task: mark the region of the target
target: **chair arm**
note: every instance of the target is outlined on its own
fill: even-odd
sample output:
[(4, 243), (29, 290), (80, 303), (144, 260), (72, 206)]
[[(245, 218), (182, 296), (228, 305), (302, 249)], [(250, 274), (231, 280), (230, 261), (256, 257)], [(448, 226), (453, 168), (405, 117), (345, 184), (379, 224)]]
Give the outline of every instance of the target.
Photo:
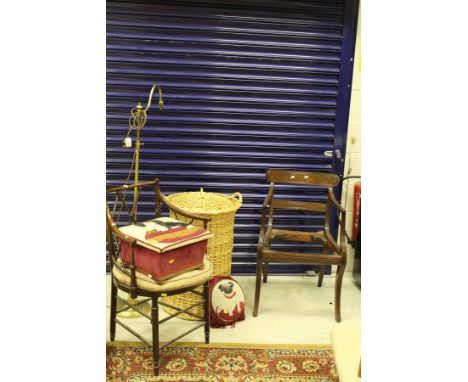
[(327, 218), (326, 220), (324, 230), (325, 236), (328, 242), (331, 246), (333, 250), (340, 254), (346, 259), (347, 253), (346, 238), (345, 234), (346, 214), (343, 208), (341, 215), (341, 219), (339, 219), (340, 229), (339, 241), (339, 245), (330, 232), (329, 222)]
[(135, 184), (131, 184), (129, 185), (125, 184), (121, 186), (117, 186), (109, 188), (105, 191), (108, 193), (110, 193), (123, 190), (134, 189), (139, 187), (143, 187), (151, 185), (153, 185), (159, 180), (152, 180), (154, 181), (143, 182)]
[(261, 219), (260, 230), (259, 239), (257, 247), (257, 254), (264, 247), (265, 231), (266, 218), (267, 212), (267, 208), (273, 196), (274, 189), (274, 185), (275, 184), (271, 183), (266, 197), (262, 206), (262, 214)]
[(266, 213), (266, 207), (263, 207), (262, 210), (262, 214), (260, 228), (259, 239), (257, 247), (257, 254), (264, 246), (265, 231)]
[[(134, 247), (138, 241), (136, 239), (125, 234), (120, 230), (115, 222), (114, 222), (107, 203), (106, 204), (106, 211), (107, 237), (109, 248), (109, 253), (112, 266), (116, 266), (125, 273), (130, 276), (130, 285), (129, 292), (131, 298), (136, 298), (136, 273), (134, 259)], [(114, 260), (116, 256), (120, 257), (120, 251), (116, 252), (114, 246), (113, 241), (112, 234), (116, 235), (120, 240), (129, 244), (131, 250), (130, 261), (130, 272), (127, 271)]]
[(336, 199), (332, 189), (330, 186), (328, 189), (328, 200), (339, 212), (340, 216), (338, 217), (340, 226), (340, 235), (339, 240), (340, 244), (337, 243), (331, 234), (329, 228), (329, 217), (328, 212), (326, 216), (325, 229), (325, 234), (328, 241), (331, 245), (334, 250), (340, 253), (345, 256), (346, 254), (346, 249), (345, 226), (346, 211)]
[(201, 220), (199, 221), (207, 222), (211, 220), (211, 218), (189, 212), (182, 209), (176, 206), (169, 202), (165, 196), (161, 193), (159, 189), (157, 189), (157, 196), (162, 203), (170, 210), (177, 214), (196, 220)]
[(106, 217), (107, 223), (113, 233), (120, 239), (126, 242), (131, 245), (132, 245), (136, 244), (137, 240), (134, 238), (130, 237), (122, 232), (114, 221), (111, 215), (108, 205), (106, 203)]
[(345, 213), (346, 211), (336, 199), (332, 189), (331, 187), (329, 188), (328, 189), (328, 195), (329, 199), (335, 207), (337, 209), (341, 212), (339, 213)]
[(341, 252), (341, 248), (344, 248), (340, 246), (339, 246), (331, 234), (328, 226), (325, 226), (325, 230), (324, 231), (327, 241), (335, 252), (339, 253)]
[(273, 196), (274, 190), (274, 185), (275, 184), (271, 183), (269, 189), (269, 190), (263, 204), (262, 208), (265, 209), (267, 209), (266, 208), (270, 202)]
[(265, 231), (264, 228), (261, 228), (259, 236), (259, 238), (257, 246), (257, 254), (261, 254), (259, 253), (263, 250), (264, 244)]
[(345, 258), (346, 260), (347, 252), (347, 246), (345, 230), (346, 224), (346, 213), (342, 213), (340, 221), (340, 245), (341, 253)]
[[(271, 183), (269, 189), (269, 190), (262, 206), (261, 228), (261, 233), (265, 234), (264, 233), (266, 221), (267, 212), (267, 208), (270, 203), (273, 196), (274, 190), (274, 185), (275, 184)], [(269, 224), (271, 224), (271, 217), (268, 211)]]

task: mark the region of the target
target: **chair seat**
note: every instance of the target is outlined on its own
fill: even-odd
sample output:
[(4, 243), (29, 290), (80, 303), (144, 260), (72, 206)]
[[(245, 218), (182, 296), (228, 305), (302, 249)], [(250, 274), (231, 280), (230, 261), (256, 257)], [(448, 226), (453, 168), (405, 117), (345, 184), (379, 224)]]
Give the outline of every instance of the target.
[(269, 240), (283, 240), (292, 241), (313, 242), (317, 242), (323, 245), (326, 245), (327, 241), (324, 231), (316, 232), (311, 232), (292, 230), (284, 230), (272, 229), (269, 236)]
[[(211, 278), (213, 273), (213, 267), (211, 262), (205, 256), (202, 270), (200, 269), (192, 270), (174, 277), (168, 280), (163, 284), (158, 284), (153, 280), (141, 272), (136, 271), (136, 280), (137, 288), (144, 290), (155, 292), (167, 292), (203, 284)], [(120, 283), (127, 286), (131, 286), (130, 276), (123, 272), (118, 266), (113, 266), (113, 275), (117, 280)], [(122, 265), (119, 258), (118, 262), (120, 266)]]
[(302, 262), (316, 264), (323, 264), (338, 265), (344, 263), (344, 258), (336, 253), (330, 254), (304, 253), (280, 251), (269, 249), (264, 249), (262, 253), (265, 259), (270, 260), (276, 261), (293, 262)]

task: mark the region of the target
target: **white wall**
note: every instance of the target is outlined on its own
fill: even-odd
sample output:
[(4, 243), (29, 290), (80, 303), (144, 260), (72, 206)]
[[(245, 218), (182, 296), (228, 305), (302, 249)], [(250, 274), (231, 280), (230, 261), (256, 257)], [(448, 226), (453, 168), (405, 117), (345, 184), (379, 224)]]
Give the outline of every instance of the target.
[[(361, 17), (359, 12), (357, 35), (356, 42), (352, 89), (347, 141), (345, 164), (344, 176), (353, 175), (361, 175), (361, 132), (360, 128), (361, 122), (361, 40), (360, 36), (361, 32)], [(342, 203), (345, 207), (347, 211), (346, 220), (346, 230), (350, 237), (352, 232), (352, 219), (353, 207), (354, 183), (360, 179), (351, 179), (343, 183)], [(354, 255), (354, 249), (348, 244), (348, 261), (346, 271), (352, 271)]]

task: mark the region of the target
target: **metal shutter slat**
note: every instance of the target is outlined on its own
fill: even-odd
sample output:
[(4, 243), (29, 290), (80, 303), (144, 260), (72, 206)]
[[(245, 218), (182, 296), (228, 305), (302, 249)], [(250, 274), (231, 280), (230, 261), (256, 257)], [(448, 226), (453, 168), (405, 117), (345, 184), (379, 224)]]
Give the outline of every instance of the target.
[[(134, 154), (121, 146), (128, 129), (129, 111), (139, 102), (146, 103), (149, 90), (154, 83), (160, 83), (164, 93), (165, 109), (160, 113), (156, 106), (149, 110), (148, 121), (142, 133), (142, 146), (140, 158), (140, 179), (144, 181), (159, 177), (165, 193), (203, 190), (228, 194), (236, 191), (243, 192), (244, 204), (237, 214), (232, 272), (250, 273), (254, 271), (261, 205), (268, 189), (264, 171), (269, 168), (284, 168), (314, 171), (333, 172), (333, 161), (322, 153), (334, 149), (336, 122), (342, 106), (343, 56), (345, 41), (344, 31), (346, 14), (345, 1), (241, 1), (234, 2), (205, 0), (194, 2), (178, 0), (154, 1), (107, 1), (107, 185), (124, 184)], [(279, 212), (278, 218), (279, 227), (319, 228), (324, 216)], [(320, 190), (305, 191), (301, 186), (283, 187), (294, 192), (298, 199), (310, 196), (316, 201), (323, 201), (325, 196)], [(270, 267), (272, 272), (301, 273), (307, 268), (302, 265), (284, 264)], [(143, 193), (139, 212), (150, 217), (150, 201)]]

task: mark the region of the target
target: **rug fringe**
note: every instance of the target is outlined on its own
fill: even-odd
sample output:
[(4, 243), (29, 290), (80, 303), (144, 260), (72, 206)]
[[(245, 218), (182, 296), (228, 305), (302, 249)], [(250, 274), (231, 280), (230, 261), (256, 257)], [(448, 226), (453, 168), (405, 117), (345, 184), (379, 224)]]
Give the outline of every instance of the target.
[[(326, 349), (332, 349), (332, 344), (262, 344), (240, 343), (212, 343), (208, 344), (197, 342), (177, 342), (170, 346), (173, 347), (188, 347), (211, 348), (248, 348), (267, 349), (276, 348), (280, 349), (284, 348), (303, 349), (319, 348)], [(134, 341), (113, 341), (115, 342), (106, 341), (106, 345), (111, 346), (136, 346), (147, 347), (146, 343)], [(163, 341), (161, 344), (165, 344)]]

